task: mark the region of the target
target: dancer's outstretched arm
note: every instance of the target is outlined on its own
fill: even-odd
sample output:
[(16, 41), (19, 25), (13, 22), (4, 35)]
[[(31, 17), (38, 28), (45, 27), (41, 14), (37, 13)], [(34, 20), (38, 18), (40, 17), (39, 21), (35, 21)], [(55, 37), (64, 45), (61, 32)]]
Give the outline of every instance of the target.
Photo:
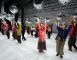
[(46, 17), (44, 21), (44, 27), (46, 32)]
[(40, 31), (41, 28), (39, 18), (37, 18), (37, 26)]

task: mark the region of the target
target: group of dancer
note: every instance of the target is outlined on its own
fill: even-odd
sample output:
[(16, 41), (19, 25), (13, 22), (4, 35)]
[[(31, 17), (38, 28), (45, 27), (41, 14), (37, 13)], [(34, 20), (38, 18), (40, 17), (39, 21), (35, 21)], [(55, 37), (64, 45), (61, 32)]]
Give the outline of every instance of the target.
[[(73, 47), (77, 50), (76, 42), (77, 28), (77, 21), (72, 17), (71, 17), (67, 20), (69, 20), (69, 23), (67, 27), (66, 26), (65, 22), (59, 23), (61, 22), (55, 22), (56, 28), (58, 31), (58, 33), (55, 40), (56, 40), (56, 52), (57, 52), (56, 56), (59, 56), (60, 54), (60, 58), (63, 58), (64, 52), (64, 48), (65, 42), (67, 38), (68, 34), (69, 35), (68, 46), (69, 51), (72, 51), (72, 47)], [(46, 19), (45, 18), (44, 24), (41, 24), (39, 19), (37, 19), (38, 21), (37, 25), (38, 27), (38, 33), (39, 37), (38, 44), (38, 48), (39, 52), (44, 52), (45, 49), (46, 51), (46, 37), (45, 39), (46, 35), (46, 29), (47, 31), (46, 25), (47, 27), (46, 23)], [(50, 35), (48, 31), (48, 35), (49, 34), (48, 36)], [(49, 38), (51, 37), (47, 37)], [(49, 30), (50, 32), (50, 29)]]
[(70, 17), (69, 20), (68, 29), (63, 21), (63, 23), (60, 23), (56, 24), (57, 30), (58, 30), (58, 34), (56, 38), (56, 49), (57, 53), (56, 56), (60, 55), (61, 59), (63, 56), (61, 55), (64, 55), (63, 49), (64, 51), (64, 45), (67, 37), (69, 34), (68, 47), (70, 51), (72, 51), (72, 47), (74, 47), (77, 51), (76, 40), (77, 28), (77, 24), (76, 20), (72, 17)]
[[(57, 52), (56, 56), (59, 56), (60, 54), (60, 58), (63, 58), (64, 52), (64, 48), (65, 42), (67, 38), (68, 34), (69, 36), (68, 44), (68, 48), (71, 52), (72, 51), (72, 47), (73, 47), (77, 50), (76, 42), (77, 28), (77, 21), (72, 17), (70, 17), (68, 21), (69, 21), (69, 23), (67, 27), (65, 23), (66, 22), (59, 23), (61, 22), (56, 22), (55, 20), (55, 26), (58, 32), (58, 33), (55, 39), (56, 41), (56, 52)], [(38, 17), (37, 19), (37, 23), (35, 29), (36, 27), (35, 32), (35, 37), (38, 37), (38, 49), (40, 53), (43, 53), (45, 49), (46, 50), (47, 50), (46, 45), (46, 32), (49, 40), (52, 33), (52, 26), (54, 25), (47, 25), (46, 20), (45, 18), (44, 23), (41, 23), (40, 19)], [(14, 39), (17, 39), (18, 43), (21, 43), (21, 37), (22, 35), (22, 40), (26, 40), (26, 38), (24, 36), (26, 30), (26, 26), (24, 25), (22, 25), (18, 23), (13, 23), (12, 26), (12, 35)], [(6, 22), (2, 24), (2, 33), (3, 35), (6, 34), (9, 40), (10, 36), (10, 32), (8, 23), (5, 21)], [(28, 25), (27, 30), (27, 32), (29, 35), (31, 30), (31, 34), (33, 37), (33, 31), (32, 27), (30, 31), (30, 27)]]
[(17, 39), (18, 43), (21, 43), (21, 37), (22, 35), (22, 40), (24, 40), (25, 42), (26, 38), (24, 36), (26, 30), (24, 29), (26, 29), (25, 26), (26, 25), (22, 25), (19, 23), (13, 23), (12, 26), (12, 35), (14, 39)]
[(16, 22), (12, 23), (12, 25), (10, 29), (10, 27), (9, 23), (5, 20), (2, 24), (1, 29), (2, 35), (6, 35), (9, 40), (10, 38), (10, 30), (11, 28), (12, 30), (12, 36), (15, 41), (15, 39), (19, 42), (17, 43), (21, 43), (21, 37), (22, 35), (22, 40), (24, 40), (25, 42), (26, 38), (24, 36), (26, 29), (25, 25), (21, 25), (20, 23)]

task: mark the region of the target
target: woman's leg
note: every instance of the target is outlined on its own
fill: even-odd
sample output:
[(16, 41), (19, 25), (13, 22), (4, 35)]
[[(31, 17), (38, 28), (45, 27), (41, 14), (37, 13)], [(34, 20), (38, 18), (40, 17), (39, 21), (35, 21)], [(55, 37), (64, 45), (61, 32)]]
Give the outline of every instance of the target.
[(17, 36), (18, 43), (21, 43), (21, 36)]
[(60, 40), (56, 40), (56, 52), (57, 52), (56, 56), (60, 55)]
[(77, 49), (76, 42), (76, 38), (73, 38), (73, 42), (71, 43), (73, 43), (73, 47), (76, 49)]
[(11, 32), (7, 31), (7, 36), (9, 40), (10, 37), (10, 33)]
[(48, 39), (50, 39), (50, 33), (48, 31), (47, 36), (48, 34)]
[(71, 52), (72, 50), (72, 40), (73, 40), (70, 36), (68, 42), (68, 47)]
[(64, 40), (60, 42), (60, 55), (64, 55), (64, 50), (63, 52), (64, 48), (65, 40)]

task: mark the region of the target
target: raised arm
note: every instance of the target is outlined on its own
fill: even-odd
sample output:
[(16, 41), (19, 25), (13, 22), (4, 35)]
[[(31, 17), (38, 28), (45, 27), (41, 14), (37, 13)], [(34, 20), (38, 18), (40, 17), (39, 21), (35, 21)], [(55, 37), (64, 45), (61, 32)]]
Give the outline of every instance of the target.
[(37, 17), (37, 27), (40, 31), (41, 28), (39, 19)]
[(74, 22), (72, 21), (76, 20), (72, 17), (69, 17), (68, 21), (69, 20), (71, 21), (69, 22), (71, 27), (75, 26), (74, 25)]
[(56, 21), (55, 20), (55, 25), (58, 31), (62, 28), (60, 28), (60, 23)]
[(44, 21), (44, 27), (46, 32), (46, 17)]

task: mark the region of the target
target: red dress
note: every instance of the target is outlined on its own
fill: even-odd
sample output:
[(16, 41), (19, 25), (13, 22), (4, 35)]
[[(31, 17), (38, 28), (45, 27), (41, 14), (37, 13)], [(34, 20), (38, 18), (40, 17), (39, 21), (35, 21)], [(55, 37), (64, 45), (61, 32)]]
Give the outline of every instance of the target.
[(39, 36), (38, 47), (39, 50), (46, 50), (46, 43), (45, 39), (46, 35), (46, 22), (44, 22), (44, 27), (42, 27), (40, 26), (40, 22), (38, 22), (38, 31), (39, 29), (38, 34)]

